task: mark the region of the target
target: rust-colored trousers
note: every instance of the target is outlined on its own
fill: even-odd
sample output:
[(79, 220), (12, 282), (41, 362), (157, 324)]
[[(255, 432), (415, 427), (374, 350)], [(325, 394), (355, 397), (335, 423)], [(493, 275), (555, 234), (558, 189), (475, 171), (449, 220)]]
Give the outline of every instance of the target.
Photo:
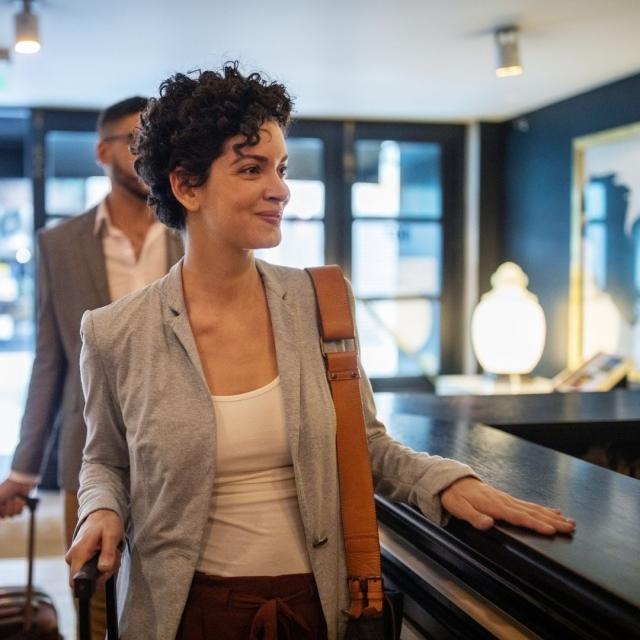
[(247, 577), (219, 578), (196, 572), (175, 640), (327, 640), (326, 626), (313, 574), (297, 574), (269, 577)]

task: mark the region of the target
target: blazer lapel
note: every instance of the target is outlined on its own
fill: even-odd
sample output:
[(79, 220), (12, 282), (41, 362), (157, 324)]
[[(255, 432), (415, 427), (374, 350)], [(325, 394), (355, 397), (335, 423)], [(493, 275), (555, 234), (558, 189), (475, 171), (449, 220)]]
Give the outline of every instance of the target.
[(85, 223), (79, 228), (75, 247), (76, 246), (82, 257), (83, 262), (86, 266), (95, 293), (97, 297), (97, 302), (96, 307), (104, 306), (110, 303), (111, 301), (106, 269), (105, 259), (100, 235), (94, 233), (95, 218), (97, 213), (97, 207), (88, 213), (90, 214), (85, 218)]
[(264, 283), (274, 336), (277, 362), (285, 411), (285, 420), (291, 454), (295, 466), (298, 460), (300, 427), (300, 356), (297, 344), (297, 320), (292, 303), (288, 298), (285, 283), (273, 267), (258, 259), (256, 263)]
[(206, 389), (206, 380), (189, 321), (184, 299), (182, 283), (182, 260), (172, 266), (164, 280), (163, 288), (168, 308), (166, 312), (165, 321), (172, 329), (188, 356), (191, 362), (198, 372)]

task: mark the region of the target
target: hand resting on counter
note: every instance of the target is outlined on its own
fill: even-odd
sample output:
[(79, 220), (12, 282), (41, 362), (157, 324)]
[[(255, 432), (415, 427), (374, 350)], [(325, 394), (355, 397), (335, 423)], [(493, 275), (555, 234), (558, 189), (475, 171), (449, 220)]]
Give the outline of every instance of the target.
[(441, 492), (441, 504), (452, 516), (470, 523), (476, 529), (485, 530), (490, 528), (498, 521), (502, 521), (532, 530), (544, 535), (571, 534), (575, 529), (575, 521), (564, 516), (559, 509), (550, 508), (516, 498), (475, 478), (467, 477), (458, 480)]

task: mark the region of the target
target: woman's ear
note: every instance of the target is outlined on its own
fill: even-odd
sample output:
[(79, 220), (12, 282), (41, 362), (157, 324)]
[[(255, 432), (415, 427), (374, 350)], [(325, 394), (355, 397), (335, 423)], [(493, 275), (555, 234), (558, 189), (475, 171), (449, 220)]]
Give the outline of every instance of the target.
[(187, 174), (182, 169), (176, 169), (169, 174), (169, 179), (172, 191), (174, 196), (187, 212), (194, 212), (198, 210), (200, 206), (200, 189), (192, 185)]

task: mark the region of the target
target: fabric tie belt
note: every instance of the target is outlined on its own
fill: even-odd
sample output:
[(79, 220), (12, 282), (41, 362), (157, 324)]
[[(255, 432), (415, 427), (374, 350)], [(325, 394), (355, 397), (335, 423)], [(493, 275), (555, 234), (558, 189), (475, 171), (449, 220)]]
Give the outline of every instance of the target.
[(287, 603), (309, 593), (305, 590), (285, 598), (277, 598), (267, 599), (249, 594), (238, 593), (230, 595), (230, 605), (240, 608), (257, 608), (251, 628), (250, 640), (297, 640), (309, 637), (309, 629), (304, 620), (294, 612)]
[[(286, 595), (278, 595), (274, 594), (262, 595), (251, 592), (250, 587), (244, 588), (244, 584), (228, 587), (224, 583), (235, 579), (222, 579), (209, 576), (197, 572), (194, 577), (194, 586), (206, 587), (206, 601), (209, 606), (233, 609), (256, 609), (252, 622), (249, 640), (305, 640), (313, 636), (306, 622), (290, 605), (298, 601), (309, 601), (314, 595), (314, 589), (308, 586)], [(257, 579), (268, 584), (269, 580), (264, 578)]]

